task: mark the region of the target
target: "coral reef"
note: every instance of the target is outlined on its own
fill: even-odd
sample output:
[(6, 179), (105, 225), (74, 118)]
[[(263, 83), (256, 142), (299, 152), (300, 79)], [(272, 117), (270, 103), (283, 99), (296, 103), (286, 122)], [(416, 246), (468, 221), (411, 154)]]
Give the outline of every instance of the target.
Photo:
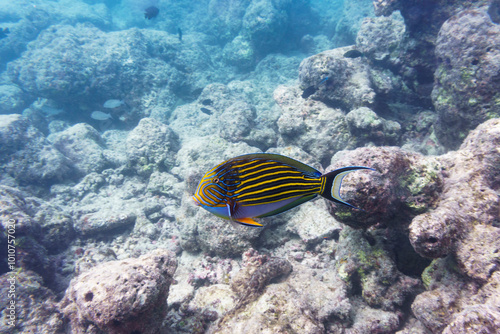
[[(12, 272), (5, 261), (0, 261), (0, 331), (26, 333), (283, 333), (432, 333), (495, 332), (500, 325), (500, 275), (498, 270), (500, 233), (500, 125), (498, 101), (499, 0), (375, 0), (335, 1), (245, 0), (176, 1), (154, 0), (147, 4), (160, 8), (157, 18), (146, 20), (142, 0), (66, 0), (56, 1), (22, 0), (0, 4), (0, 246), (7, 250), (9, 225), (15, 225), (16, 268)], [(233, 227), (231, 223), (197, 207), (191, 198), (202, 175), (225, 159), (253, 152), (277, 153), (300, 160), (324, 173), (348, 165), (374, 168), (349, 174), (342, 182), (341, 196), (359, 210), (317, 199), (275, 216), (259, 219), (264, 228)], [(14, 328), (6, 326), (12, 276), (17, 280), (18, 317)]]
[(299, 74), (300, 86), (304, 90), (312, 86), (317, 88), (316, 92), (311, 96), (317, 99), (330, 104), (338, 105), (344, 108), (347, 106), (354, 108), (365, 106), (368, 107), (374, 103), (375, 93), (371, 85), (368, 72), (369, 66), (361, 58), (348, 58), (343, 55), (353, 47), (346, 47), (326, 51), (303, 60), (299, 69)]

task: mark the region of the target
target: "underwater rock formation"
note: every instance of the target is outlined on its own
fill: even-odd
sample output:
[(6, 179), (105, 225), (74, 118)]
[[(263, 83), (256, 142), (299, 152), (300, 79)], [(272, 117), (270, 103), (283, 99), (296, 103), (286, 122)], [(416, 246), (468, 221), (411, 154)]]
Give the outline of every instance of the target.
[[(0, 309), (2, 310), (0, 317), (0, 332), (7, 333), (17, 332), (24, 333), (64, 333), (65, 324), (62, 313), (58, 308), (57, 298), (53, 291), (45, 287), (43, 278), (32, 271), (23, 269), (16, 273), (8, 273), (0, 276)], [(12, 321), (9, 310), (11, 300), (8, 296), (14, 292), (11, 291), (15, 291), (15, 301), (14, 314), (16, 319), (22, 319), (22, 321)], [(16, 326), (8, 324), (11, 320)]]
[(370, 0), (352, 0), (350, 1), (344, 1), (342, 8), (343, 12), (335, 28), (335, 34), (334, 39), (335, 45), (342, 46), (354, 44), (356, 37), (359, 32), (363, 18), (375, 16), (373, 6)]
[(368, 72), (369, 66), (362, 58), (347, 58), (343, 55), (353, 47), (346, 47), (326, 51), (310, 57), (303, 60), (299, 68), (299, 78), (301, 88), (305, 90), (311, 87), (317, 88), (312, 97), (323, 102), (343, 108), (347, 106), (351, 108), (355, 108), (364, 106), (368, 107), (374, 103), (375, 93), (371, 85)]
[(251, 105), (245, 95), (226, 86), (221, 84), (212, 84), (206, 86), (195, 103), (189, 104), (178, 108), (173, 112), (170, 125), (179, 132), (180, 137), (184, 139), (191, 138), (195, 135), (202, 136), (210, 135), (216, 133), (222, 138), (230, 142), (242, 142), (253, 141), (249, 137), (255, 125), (254, 121), (256, 117), (255, 110)]
[(178, 136), (170, 127), (152, 118), (143, 118), (135, 128), (128, 134), (126, 142), (127, 144), (127, 157), (130, 164), (136, 171), (138, 175), (144, 176), (148, 176), (155, 171), (167, 171), (172, 168), (175, 160), (175, 154), (179, 148)]
[[(355, 147), (356, 139), (351, 136), (345, 118), (344, 113), (339, 109), (330, 108), (324, 103), (320, 101), (311, 100), (305, 100), (300, 96), (301, 92), (299, 89), (280, 86), (274, 91), (274, 97), (282, 112), (277, 122), (279, 132), (281, 137), (279, 142), (280, 146), (291, 145), (298, 147), (307, 152), (318, 159), (315, 163), (319, 163), (329, 159), (336, 152), (343, 149), (347, 149)], [(307, 131), (311, 129), (315, 129), (315, 131)]]
[(69, 1), (63, 4), (38, 0), (27, 2), (21, 1), (13, 3), (3, 3), (0, 7), (0, 17), (7, 18), (4, 22), (8, 22), (10, 33), (9, 38), (5, 38), (0, 44), (0, 58), (3, 63), (19, 57), (26, 48), (27, 43), (35, 39), (39, 33), (48, 27), (54, 22), (63, 22), (66, 24), (75, 24), (81, 21), (86, 21), (99, 28), (109, 28), (111, 22), (108, 8), (103, 3), (89, 4), (83, 1)]
[(106, 33), (96, 28), (79, 23), (75, 27), (64, 25), (55, 25), (43, 31), (31, 45), (28, 51), (8, 65), (8, 72), (13, 81), (30, 94), (55, 100), (59, 104), (71, 106), (73, 113), (79, 114), (100, 108), (104, 102), (112, 98), (125, 98), (134, 113), (125, 116), (133, 120), (139, 117), (149, 116), (154, 110), (163, 109), (162, 114), (171, 110), (178, 96), (186, 97), (195, 94), (208, 83), (205, 70), (209, 66), (210, 60), (207, 54), (199, 49), (196, 43), (179, 49), (177, 37), (162, 31), (133, 29)]
[[(433, 332), (441, 331), (449, 324), (448, 332), (452, 333), (469, 321), (479, 328), (489, 328), (496, 323), (497, 313), (489, 308), (476, 307), (468, 308), (464, 306), (479, 298), (480, 294), (476, 294), (478, 287), (485, 283), (490, 284), (495, 276), (499, 259), (497, 244), (500, 237), (499, 220), (500, 201), (497, 191), (500, 184), (500, 155), (498, 151), (500, 144), (500, 119), (493, 119), (482, 124), (470, 133), (458, 151), (435, 157), (427, 157), (387, 148), (362, 148), (346, 152), (339, 152), (332, 160), (333, 165), (326, 170), (335, 169), (340, 162), (344, 164), (354, 161), (371, 166), (393, 181), (385, 183), (376, 172), (359, 174), (354, 183), (350, 177), (345, 179), (343, 189), (346, 199), (351, 203), (366, 210), (366, 212), (348, 211), (338, 207), (332, 214), (341, 221), (357, 228), (365, 228), (374, 224), (390, 225), (394, 228), (408, 228), (408, 237), (415, 251), (424, 258), (440, 258), (451, 255), (441, 260), (435, 260), (422, 272), (422, 279), (428, 291), (417, 296), (412, 306), (415, 317)], [(456, 292), (461, 285), (463, 292)], [(397, 215), (405, 211), (403, 216)], [(356, 264), (355, 268), (363, 268)]]
[(391, 69), (406, 83), (404, 89), (411, 91), (420, 99), (420, 103), (428, 105), (432, 102), (439, 116), (435, 129), (441, 143), (451, 149), (457, 149), (468, 132), (484, 121), (499, 115), (497, 103), (498, 98), (495, 94), (498, 90), (496, 77), (498, 70), (494, 59), (497, 52), (497, 43), (498, 3), (494, 0), (471, 1), (467, 0), (446, 1), (442, 0), (425, 3), (413, 0), (373, 0), (376, 15), (388, 16), (394, 11), (399, 10), (404, 19), (406, 32), (398, 46), (392, 53), (397, 55)]
[(0, 85), (0, 114), (11, 114), (19, 112), (26, 106), (26, 95), (18, 86), (14, 85)]
[(177, 266), (175, 255), (162, 249), (158, 249), (137, 259), (128, 259), (120, 261), (111, 261), (93, 268), (73, 279), (60, 306), (66, 319), (70, 322), (71, 332), (94, 332), (117, 333), (139, 331), (143, 333), (157, 333), (167, 306), (166, 301), (170, 285)]
[(480, 10), (465, 10), (447, 20), (442, 26), (437, 39), (435, 53), (439, 64), (435, 74), (435, 83), (432, 95), (433, 103), (439, 116), (439, 121), (437, 129), (439, 138), (446, 146), (454, 148), (463, 140), (469, 131), (488, 119), (500, 116), (500, 81), (498, 77), (500, 69), (500, 65), (497, 60), (500, 55), (500, 28), (497, 23), (493, 23), (487, 12)]
[(112, 167), (110, 163), (106, 158), (104, 154), (104, 143), (98, 131), (86, 123), (79, 123), (62, 131), (52, 135), (49, 137), (54, 146), (72, 162), (74, 170), (79, 176), (83, 176), (93, 172), (100, 172), (106, 168)]
[(401, 17), (393, 14), (391, 17), (386, 17), (366, 18), (361, 26), (356, 39), (356, 46), (358, 50), (371, 59), (375, 60), (378, 62), (386, 62), (394, 64), (398, 61), (398, 51), (405, 32), (405, 26)]
[(0, 163), (3, 164), (3, 170), (21, 184), (36, 184), (49, 185), (60, 181), (69, 176), (71, 169), (71, 162), (53, 146), (48, 141), (42, 133), (33, 126), (29, 120), (17, 114), (10, 115), (0, 115)]
[(252, 241), (256, 240), (262, 231), (261, 229), (250, 229), (242, 227), (233, 227), (228, 220), (221, 219), (200, 208), (195, 206), (191, 196), (183, 199), (182, 204), (176, 217), (180, 224), (179, 228), (182, 234), (181, 243), (182, 248), (191, 252), (203, 251), (209, 254), (224, 257), (231, 257), (241, 253), (252, 245)]
[[(316, 26), (317, 18), (308, 1), (292, 1), (288, 0), (282, 1), (259, 0), (243, 1), (228, 4), (226, 1), (212, 0), (209, 6), (209, 13), (213, 21), (208, 27), (209, 32), (221, 43), (226, 42), (223, 51), (223, 58), (225, 62), (241, 70), (247, 70), (253, 68), (256, 64), (256, 60), (272, 53), (299, 43), (301, 37)], [(300, 19), (301, 24), (290, 24)]]
[(355, 178), (345, 177), (342, 188), (343, 197), (350, 203), (363, 210), (355, 210), (337, 205), (332, 213), (338, 220), (355, 228), (366, 228), (378, 224), (382, 224), (386, 226), (403, 226), (409, 224), (412, 218), (434, 207), (443, 187), (443, 172), (441, 163), (433, 156), (428, 157), (402, 150), (396, 147), (365, 147), (350, 151), (341, 151), (333, 156), (331, 165), (327, 167), (326, 172), (347, 165), (357, 165), (368, 166), (376, 170), (357, 174)]
[(482, 124), (468, 136), (458, 151), (440, 157), (441, 162), (447, 166), (448, 174), (444, 182), (444, 190), (440, 197), (435, 210), (415, 218), (410, 226), (410, 238), (416, 250), (424, 256), (433, 257), (441, 257), (456, 249), (455, 241), (462, 239), (474, 225), (481, 224), (498, 227), (500, 203), (496, 190), (500, 181), (500, 157), (498, 150), (500, 139), (500, 119), (493, 119)]
[[(410, 226), (410, 239), (416, 251), (423, 256), (432, 258), (445, 256), (455, 249), (454, 241), (476, 222), (494, 226), (498, 224), (499, 199), (495, 192), (500, 177), (498, 147), (500, 140), (500, 120), (494, 119), (481, 125), (469, 135), (458, 151), (435, 157), (427, 157), (393, 148), (361, 148), (351, 151), (339, 152), (332, 159), (332, 164), (327, 171), (337, 168), (339, 164), (348, 165), (355, 163), (372, 167), (377, 171), (357, 176), (355, 184), (347, 177), (343, 186), (343, 192), (352, 204), (367, 211), (355, 211), (339, 208), (333, 213), (337, 219), (356, 228), (365, 227), (379, 223), (387, 225), (396, 224), (408, 224), (413, 217)], [(393, 181), (386, 183), (387, 177)]]

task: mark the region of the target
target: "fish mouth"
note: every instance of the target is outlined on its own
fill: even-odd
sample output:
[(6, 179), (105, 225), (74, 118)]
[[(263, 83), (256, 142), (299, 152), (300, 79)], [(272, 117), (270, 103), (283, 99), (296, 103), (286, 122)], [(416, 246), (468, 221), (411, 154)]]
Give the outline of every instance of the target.
[(196, 206), (201, 206), (201, 204), (193, 195), (192, 198)]

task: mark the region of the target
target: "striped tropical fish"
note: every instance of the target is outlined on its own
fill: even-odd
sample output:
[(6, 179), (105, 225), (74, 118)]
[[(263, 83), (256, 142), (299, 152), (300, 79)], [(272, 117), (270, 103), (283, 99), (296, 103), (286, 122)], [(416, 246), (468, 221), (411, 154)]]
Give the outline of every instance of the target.
[(362, 169), (372, 169), (367, 167), (355, 166), (341, 168), (323, 175), (317, 170), (305, 164), (285, 156), (274, 154), (259, 153), (239, 156), (225, 161), (211, 169), (203, 176), (193, 197), (194, 201), (208, 211), (219, 217), (248, 226), (257, 227), (264, 226), (253, 219), (276, 215), (312, 199), (319, 195), (336, 203), (342, 204), (355, 208), (355, 207), (341, 199), (340, 192), (341, 183), (344, 176), (350, 172)]

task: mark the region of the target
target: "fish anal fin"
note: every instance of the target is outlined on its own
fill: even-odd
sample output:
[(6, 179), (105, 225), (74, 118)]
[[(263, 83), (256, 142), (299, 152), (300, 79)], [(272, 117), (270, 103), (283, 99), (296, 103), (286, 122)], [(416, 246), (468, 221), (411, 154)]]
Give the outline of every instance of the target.
[(238, 218), (234, 221), (240, 224), (245, 226), (256, 227), (262, 227), (264, 226), (251, 218)]

